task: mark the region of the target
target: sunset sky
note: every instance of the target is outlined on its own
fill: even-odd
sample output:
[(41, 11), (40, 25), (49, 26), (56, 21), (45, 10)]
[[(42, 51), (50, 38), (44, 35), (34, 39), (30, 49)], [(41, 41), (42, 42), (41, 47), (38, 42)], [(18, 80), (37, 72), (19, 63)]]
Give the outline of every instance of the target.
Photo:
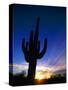
[[(66, 8), (64, 7), (54, 7), (44, 6), (46, 7), (42, 6), (41, 7), (39, 6), (19, 5), (15, 5), (13, 9), (13, 20), (12, 25), (13, 23), (13, 66), (14, 72), (12, 73), (18, 73), (22, 71), (23, 69), (26, 70), (28, 69), (28, 64), (25, 59), (24, 56), (22, 49), (22, 40), (25, 36), (26, 41), (30, 40), (29, 39), (30, 32), (32, 29), (35, 30), (36, 23), (37, 21), (37, 17), (40, 17), (39, 33), (40, 47), (40, 52), (43, 48), (44, 44), (44, 38), (47, 38), (47, 49), (45, 54), (41, 59), (37, 59), (37, 65), (36, 69), (39, 73), (39, 71), (47, 73), (45, 72), (51, 72), (51, 73), (56, 71), (57, 73), (57, 71), (61, 73), (61, 69), (63, 71), (65, 71), (66, 67)], [(10, 61), (10, 66), (12, 66), (11, 59)]]

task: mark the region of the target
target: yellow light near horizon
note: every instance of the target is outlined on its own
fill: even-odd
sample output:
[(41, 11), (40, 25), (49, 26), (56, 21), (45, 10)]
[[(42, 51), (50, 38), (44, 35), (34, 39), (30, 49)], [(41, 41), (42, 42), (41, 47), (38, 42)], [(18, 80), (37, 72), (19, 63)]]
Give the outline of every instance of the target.
[(51, 76), (52, 75), (48, 73), (45, 75), (46, 79), (49, 79)]
[(35, 78), (36, 79), (40, 80), (45, 79), (49, 79), (50, 78), (52, 74), (50, 73), (41, 74), (41, 72), (37, 72)]
[(35, 79), (39, 79), (40, 80), (44, 78), (43, 75), (40, 75), (40, 72), (37, 72), (35, 78)]

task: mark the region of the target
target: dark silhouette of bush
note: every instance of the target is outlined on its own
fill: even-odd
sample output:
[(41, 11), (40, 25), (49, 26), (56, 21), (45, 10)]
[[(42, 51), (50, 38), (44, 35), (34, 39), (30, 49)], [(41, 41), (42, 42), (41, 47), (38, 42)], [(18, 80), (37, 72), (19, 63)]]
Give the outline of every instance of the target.
[(48, 84), (61, 83), (66, 83), (66, 74), (64, 73), (65, 74), (60, 74), (54, 75), (49, 79), (48, 79), (46, 83)]
[[(24, 76), (24, 74), (22, 73), (14, 75), (11, 73), (10, 72), (10, 77), (11, 79), (9, 84), (13, 85), (14, 86), (28, 85), (34, 85), (47, 84), (51, 84), (62, 83), (66, 83), (66, 74), (64, 73), (65, 74), (61, 74), (53, 75), (51, 78), (47, 79), (42, 79), (40, 82), (38, 79), (34, 79), (32, 80)], [(45, 76), (45, 78), (46, 78), (46, 77)]]
[(33, 30), (31, 31), (30, 36), (29, 42), (26, 42), (26, 45), (25, 42), (25, 38), (23, 39), (22, 44), (22, 48), (26, 61), (29, 63), (28, 76), (29, 79), (34, 79), (35, 77), (36, 66), (37, 60), (38, 59), (42, 58), (46, 51), (47, 45), (47, 39), (44, 40), (44, 46), (41, 52), (40, 51), (40, 41), (38, 40), (39, 30), (39, 19), (41, 18), (39, 18), (38, 17), (37, 22), (35, 33), (35, 36)]

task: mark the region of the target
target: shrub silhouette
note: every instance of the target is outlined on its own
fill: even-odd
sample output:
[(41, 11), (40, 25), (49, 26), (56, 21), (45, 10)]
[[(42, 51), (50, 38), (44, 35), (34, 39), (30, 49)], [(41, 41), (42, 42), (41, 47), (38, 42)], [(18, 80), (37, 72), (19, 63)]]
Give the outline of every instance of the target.
[(47, 45), (47, 39), (44, 40), (44, 46), (41, 52), (40, 51), (40, 41), (38, 40), (39, 30), (39, 22), (40, 18), (38, 16), (37, 20), (37, 23), (35, 32), (35, 36), (33, 30), (30, 32), (30, 38), (28, 43), (27, 41), (25, 45), (25, 38), (23, 38), (22, 43), (22, 50), (24, 54), (26, 61), (29, 63), (28, 76), (26, 76), (30, 79), (34, 79), (35, 77), (36, 66), (37, 60), (38, 59), (42, 58), (46, 51)]

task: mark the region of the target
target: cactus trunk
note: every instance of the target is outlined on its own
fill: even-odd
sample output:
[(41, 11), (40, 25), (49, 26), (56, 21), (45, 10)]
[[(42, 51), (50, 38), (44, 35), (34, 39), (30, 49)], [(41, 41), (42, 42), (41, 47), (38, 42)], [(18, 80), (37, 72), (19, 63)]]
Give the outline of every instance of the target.
[(32, 80), (33, 79), (35, 78), (36, 66), (37, 60), (29, 60), (34, 62), (30, 62), (29, 65), (28, 74), (28, 78)]

